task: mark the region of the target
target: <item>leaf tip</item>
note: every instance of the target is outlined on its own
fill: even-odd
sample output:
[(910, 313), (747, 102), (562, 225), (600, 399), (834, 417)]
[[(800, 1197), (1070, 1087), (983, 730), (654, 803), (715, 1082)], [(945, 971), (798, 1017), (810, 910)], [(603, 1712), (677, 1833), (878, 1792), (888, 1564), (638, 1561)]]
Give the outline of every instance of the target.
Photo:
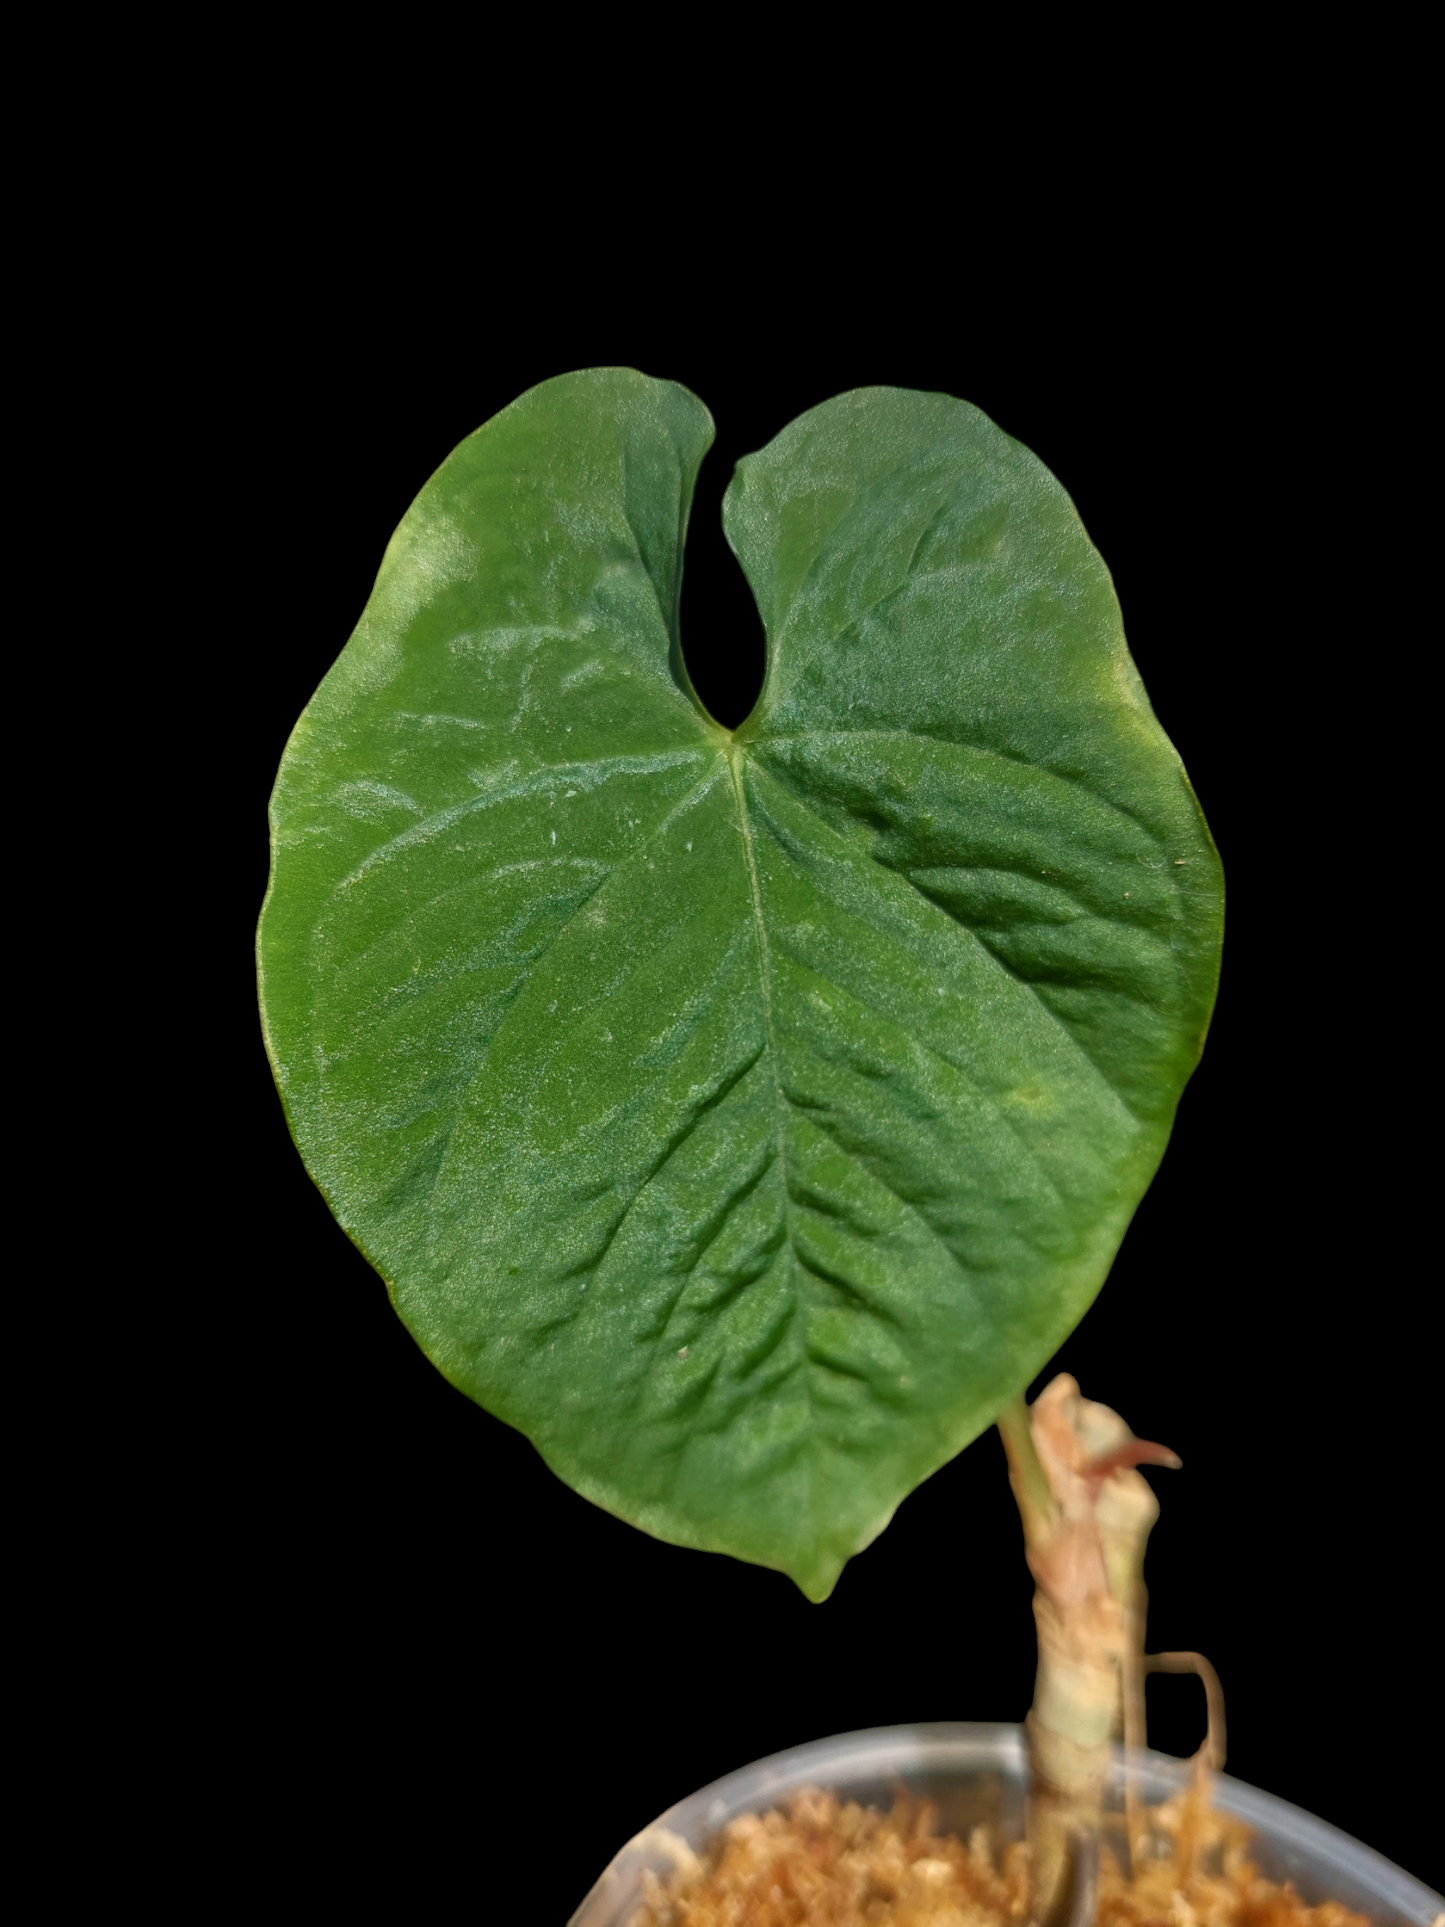
[(815, 1605), (825, 1603), (835, 1589), (847, 1560), (834, 1554), (819, 1554), (804, 1564), (792, 1565), (786, 1568), (787, 1574), (811, 1603)]

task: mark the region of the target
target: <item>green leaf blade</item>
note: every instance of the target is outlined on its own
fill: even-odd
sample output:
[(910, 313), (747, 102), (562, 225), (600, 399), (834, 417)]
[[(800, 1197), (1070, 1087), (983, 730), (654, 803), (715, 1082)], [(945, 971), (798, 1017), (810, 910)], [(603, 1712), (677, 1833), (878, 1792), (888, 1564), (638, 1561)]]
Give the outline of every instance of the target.
[(453, 455), (398, 532), (362, 625), (293, 737), (274, 798), (276, 862), (261, 934), (263, 1004), (277, 1076), (306, 1162), (429, 1355), (457, 1385), (528, 1434), (570, 1484), (657, 1535), (781, 1567), (818, 1599), (914, 1485), (969, 1441), (1046, 1358), (1093, 1297), (1158, 1158), (1209, 1016), (1218, 946), (1218, 866), (1192, 794), (1132, 672), (1106, 572), (1048, 471), (964, 403), (892, 390), (861, 391), (811, 412), (738, 470), (724, 518), (769, 628), (769, 674), (758, 709), (730, 742), (691, 697), (675, 630), (681, 535), (711, 421), (687, 392), (622, 371), (594, 371), (535, 389)]

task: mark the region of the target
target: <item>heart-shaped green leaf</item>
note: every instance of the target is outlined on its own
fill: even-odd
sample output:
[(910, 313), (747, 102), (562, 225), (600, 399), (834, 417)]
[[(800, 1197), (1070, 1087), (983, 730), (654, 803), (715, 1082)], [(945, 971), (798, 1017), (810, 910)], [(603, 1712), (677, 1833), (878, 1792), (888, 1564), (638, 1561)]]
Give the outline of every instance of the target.
[(1180, 1092), (1200, 1052), (1217, 979), (1221, 874), (1200, 810), (1129, 659), (1109, 578), (1066, 495), (1040, 463), (971, 406), (946, 396), (868, 388), (811, 410), (736, 470), (724, 518), (768, 631), (768, 678), (754, 714), (731, 736), (700, 709), (682, 667), (677, 620), (683, 534), (712, 420), (687, 390), (624, 370), (591, 370), (536, 387), (462, 444), (425, 487), (394, 536), (360, 625), (294, 731), (273, 794), (274, 868), (259, 939), (267, 1043), (298, 1146), (339, 1220), (387, 1280), (400, 1315), (448, 1379), (531, 1437), (557, 1473), (601, 1505), (662, 1537), (778, 1567), (819, 1599), (914, 1486), (971, 1440), (1047, 1359), (1093, 1298), (1162, 1153)]

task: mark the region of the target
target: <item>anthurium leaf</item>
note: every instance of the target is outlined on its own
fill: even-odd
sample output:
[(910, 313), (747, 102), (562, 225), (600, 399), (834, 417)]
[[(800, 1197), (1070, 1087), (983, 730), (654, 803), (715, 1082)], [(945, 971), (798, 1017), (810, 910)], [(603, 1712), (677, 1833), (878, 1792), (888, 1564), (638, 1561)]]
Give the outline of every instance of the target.
[(1047, 1359), (1093, 1298), (1157, 1163), (1206, 1029), (1217, 973), (1222, 888), (1216, 855), (1178, 757), (1154, 718), (1126, 648), (1110, 579), (1062, 488), (1033, 456), (963, 401), (894, 389), (863, 389), (813, 409), (736, 470), (724, 519), (765, 621), (769, 669), (757, 709), (731, 736), (692, 697), (676, 631), (683, 534), (711, 417), (684, 388), (613, 369), (545, 382), (464, 441), (425, 487), (392, 540), (361, 623), (292, 735), (273, 796), (274, 868), (259, 939), (267, 1041), (297, 1145), (340, 1221), (388, 1282), (398, 1313), (449, 1380), (530, 1436), (558, 1474), (602, 1506), (664, 1538), (779, 1567), (819, 1599), (914, 1486), (971, 1440)]

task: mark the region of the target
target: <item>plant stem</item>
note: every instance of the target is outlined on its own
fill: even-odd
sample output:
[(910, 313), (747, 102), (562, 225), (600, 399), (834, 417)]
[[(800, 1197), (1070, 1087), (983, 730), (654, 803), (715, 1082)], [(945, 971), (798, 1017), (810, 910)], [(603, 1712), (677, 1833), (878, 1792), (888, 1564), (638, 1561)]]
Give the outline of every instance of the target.
[(1030, 1756), (1028, 1824), (1031, 1918), (1036, 1927), (1052, 1927), (1071, 1892), (1070, 1868), (1095, 1850), (1113, 1735), (1122, 1717), (1127, 1741), (1142, 1742), (1143, 1554), (1158, 1508), (1151, 1490), (1133, 1467), (1142, 1460), (1175, 1464), (1174, 1454), (1134, 1439), (1117, 1413), (1081, 1398), (1074, 1379), (1060, 1374), (1030, 1409), (1016, 1399), (998, 1417), (1035, 1586), (1038, 1667), (1033, 1705), (1027, 1722)]
[(1034, 1443), (1027, 1403), (1020, 1395), (1001, 1410), (996, 1420), (1005, 1448), (1011, 1485), (1023, 1524), (1026, 1547), (1031, 1548), (1045, 1541), (1057, 1523), (1058, 1511)]

